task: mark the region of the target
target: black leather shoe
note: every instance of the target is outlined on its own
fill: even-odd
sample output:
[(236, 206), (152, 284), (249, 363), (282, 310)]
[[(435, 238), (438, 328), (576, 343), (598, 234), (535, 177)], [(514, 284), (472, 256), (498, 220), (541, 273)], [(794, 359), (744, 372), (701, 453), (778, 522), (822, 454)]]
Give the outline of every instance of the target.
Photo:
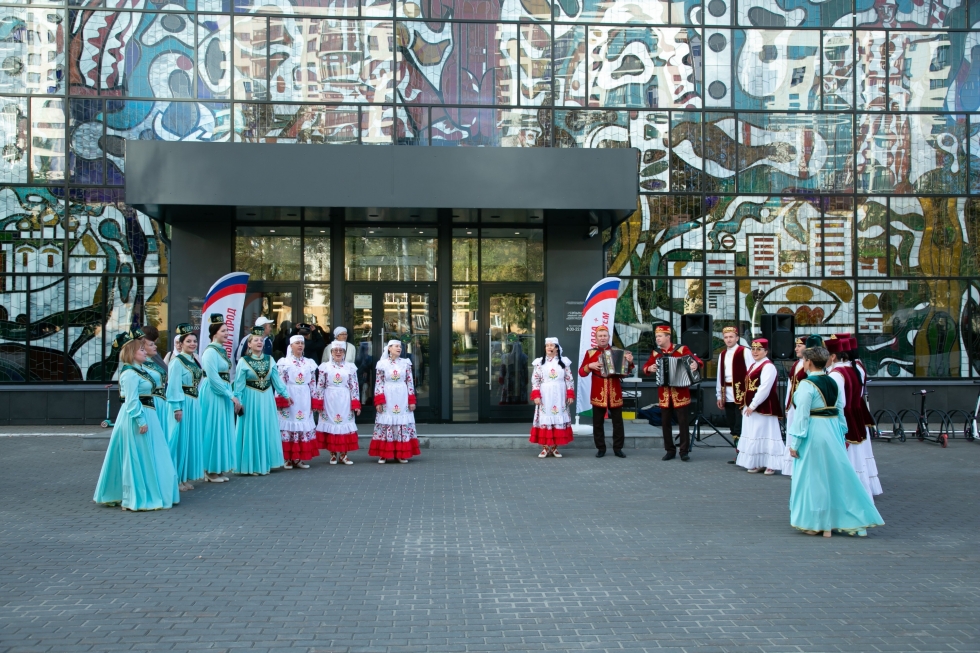
[(598, 450), (596, 454), (596, 457), (599, 458), (604, 457), (604, 456), (606, 453), (606, 451), (604, 450)]
[(675, 453), (668, 453), (663, 456), (662, 460), (666, 461), (674, 459), (676, 455)]
[(685, 453), (680, 456), (682, 461), (686, 462), (690, 460), (690, 459), (689, 455)]
[(736, 462), (736, 460), (731, 460), (726, 462), (728, 463), (726, 464), (730, 464), (734, 465)]
[(614, 450), (614, 455), (617, 457), (622, 458), (626, 458), (626, 455), (621, 451), (623, 450)]

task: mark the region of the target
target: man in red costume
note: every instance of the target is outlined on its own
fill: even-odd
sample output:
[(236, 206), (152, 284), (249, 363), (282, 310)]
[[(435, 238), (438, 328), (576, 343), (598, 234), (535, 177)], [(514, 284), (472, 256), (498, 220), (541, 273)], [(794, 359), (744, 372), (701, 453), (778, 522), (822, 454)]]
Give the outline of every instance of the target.
[[(723, 338), (726, 349), (720, 354), (716, 382), (716, 400), (718, 409), (724, 409), (731, 435), (736, 447), (741, 434), (742, 418), (741, 409), (743, 405), (745, 389), (745, 376), (753, 361), (748, 348), (740, 345), (738, 330), (736, 326), (725, 326), (723, 330)], [(734, 458), (728, 464), (734, 464)]]
[[(662, 460), (671, 460), (676, 456), (677, 450), (672, 433), (672, 418), (676, 415), (679, 428), (681, 461), (689, 461), (690, 441), (689, 428), (691, 395), (688, 387), (663, 387), (659, 387), (659, 403), (661, 410), (664, 445), (666, 452)], [(676, 346), (671, 342), (671, 328), (667, 325), (658, 325), (655, 330), (657, 348), (652, 352), (643, 369), (646, 374), (654, 374), (656, 370), (656, 360), (662, 356), (669, 357), (679, 357), (687, 355), (692, 357), (691, 369), (695, 370), (704, 363), (684, 345)]]
[[(607, 410), (613, 425), (613, 451), (616, 456), (622, 458), (626, 457), (622, 450), (625, 443), (625, 434), (622, 413), (623, 399), (620, 378), (602, 376), (599, 358), (603, 351), (610, 348), (610, 335), (607, 327), (601, 326), (596, 329), (594, 334), (596, 347), (587, 351), (579, 370), (579, 375), (583, 377), (592, 374), (591, 397), (594, 442), (597, 449), (596, 457), (601, 458), (606, 454), (606, 445), (604, 435), (604, 420)], [(630, 352), (626, 351), (624, 356), (627, 362), (627, 373), (633, 369), (633, 358)]]

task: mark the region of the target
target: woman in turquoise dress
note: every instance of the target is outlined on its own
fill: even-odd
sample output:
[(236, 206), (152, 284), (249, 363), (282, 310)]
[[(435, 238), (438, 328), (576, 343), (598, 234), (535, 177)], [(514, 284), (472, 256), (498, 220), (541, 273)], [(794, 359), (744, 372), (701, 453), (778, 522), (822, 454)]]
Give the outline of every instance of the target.
[[(255, 327), (247, 338), (245, 346), (248, 353), (240, 358), (237, 367), (234, 386), (234, 394), (243, 407), (243, 414), (237, 419), (236, 434), (238, 469), (239, 474), (263, 475), (268, 474), (272, 468), (283, 467), (285, 463), (279, 428), (277, 405), (274, 393), (288, 401), (289, 397), (288, 391), (277, 370), (276, 364), (272, 357), (263, 353), (264, 341), (264, 327)], [(275, 390), (269, 393), (270, 387)]]
[(201, 478), (204, 473), (202, 410), (199, 398), (199, 389), (204, 372), (193, 357), (198, 345), (197, 335), (193, 332), (193, 325), (185, 323), (176, 326), (177, 335), (174, 352), (169, 364), (168, 375), (167, 400), (173, 415), (168, 436), (168, 442), (182, 491), (195, 489), (190, 481)]
[(154, 360), (159, 359), (156, 341), (159, 336), (158, 330), (151, 326), (147, 326), (133, 332), (141, 332), (146, 353), (146, 360), (142, 367), (154, 378), (154, 388), (152, 392), (156, 409), (156, 414), (164, 433), (169, 435), (173, 421), (171, 409), (167, 401), (168, 369)]
[(831, 536), (832, 530), (840, 530), (851, 535), (866, 536), (868, 528), (885, 524), (847, 457), (844, 434), (848, 431), (843, 410), (845, 398), (838, 391), (837, 383), (823, 372), (830, 354), (823, 346), (804, 350), (804, 368), (809, 376), (798, 384), (793, 396), (795, 410), (794, 419), (788, 430), (790, 456), (795, 459), (790, 498), (791, 525), (811, 535)]
[(118, 380), (122, 404), (118, 413), (93, 499), (98, 503), (111, 506), (120, 505), (125, 510), (137, 511), (167, 509), (179, 502), (178, 482), (164, 434), (156, 417), (156, 409), (151, 392), (154, 386), (153, 379), (143, 366), (147, 356), (141, 335), (128, 332), (117, 337), (113, 346), (119, 350), (119, 360), (123, 364)]
[(202, 355), (200, 362), (206, 376), (200, 386), (199, 394), (203, 415), (202, 425), (204, 445), (205, 481), (218, 483), (228, 481), (229, 477), (224, 474), (236, 469), (235, 434), (234, 416), (240, 409), (240, 403), (233, 393), (229, 372), (231, 364), (223, 345), (228, 336), (227, 328), (224, 323), (224, 315), (212, 313), (209, 317), (209, 333), (211, 342)]

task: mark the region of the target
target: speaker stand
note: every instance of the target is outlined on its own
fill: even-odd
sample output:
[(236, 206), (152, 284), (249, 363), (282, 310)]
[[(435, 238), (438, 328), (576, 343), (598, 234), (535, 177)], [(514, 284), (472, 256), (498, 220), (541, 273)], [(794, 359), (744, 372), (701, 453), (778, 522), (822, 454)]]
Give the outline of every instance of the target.
[[(691, 442), (692, 446), (715, 448), (725, 447), (723, 445), (699, 444), (704, 440), (716, 435), (723, 439), (731, 448), (735, 448), (734, 442), (723, 434), (710, 420), (703, 412), (703, 382), (697, 384), (696, 392), (697, 402), (697, 410), (695, 418), (693, 422), (693, 430), (691, 436)], [(702, 439), (701, 430), (702, 423), (706, 424), (713, 432), (706, 435)]]

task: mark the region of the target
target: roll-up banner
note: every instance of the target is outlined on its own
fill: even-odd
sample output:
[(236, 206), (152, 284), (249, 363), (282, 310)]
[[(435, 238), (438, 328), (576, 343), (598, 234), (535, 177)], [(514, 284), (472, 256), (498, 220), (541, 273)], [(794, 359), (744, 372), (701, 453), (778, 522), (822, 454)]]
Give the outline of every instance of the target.
[[(620, 281), (619, 277), (608, 277), (599, 281), (592, 287), (587, 296), (582, 311), (582, 327), (580, 337), (580, 350), (576, 367), (580, 367), (588, 350), (595, 347), (595, 330), (600, 326), (606, 326), (610, 333), (610, 342), (613, 334), (616, 303), (619, 295)], [(576, 413), (590, 412), (592, 408), (590, 401), (591, 393), (591, 375), (584, 377), (579, 377), (577, 386)]]
[(247, 286), (250, 274), (240, 272), (233, 272), (222, 277), (213, 284), (205, 297), (201, 314), (201, 328), (199, 342), (199, 354), (202, 354), (210, 343), (209, 328), (211, 314), (223, 314), (228, 335), (223, 345), (229, 358), (233, 361), (233, 349), (237, 341), (237, 335), (240, 329)]

